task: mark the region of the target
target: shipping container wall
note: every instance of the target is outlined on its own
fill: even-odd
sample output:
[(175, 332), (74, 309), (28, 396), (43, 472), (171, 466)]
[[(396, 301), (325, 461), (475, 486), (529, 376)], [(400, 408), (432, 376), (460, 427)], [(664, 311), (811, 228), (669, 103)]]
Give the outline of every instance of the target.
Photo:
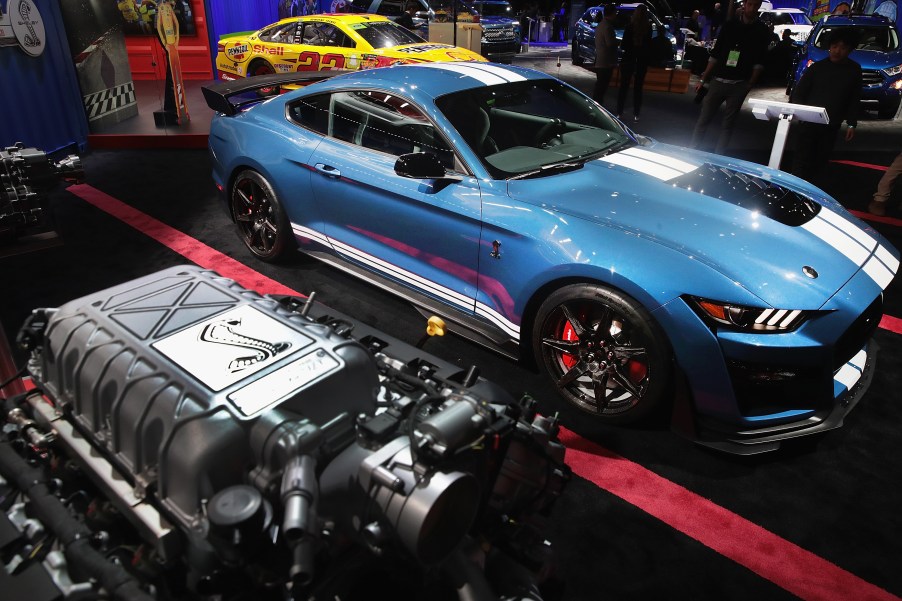
[(16, 45), (0, 46), (0, 146), (8, 146), (18, 142), (41, 149), (48, 153), (64, 150), (84, 151), (87, 143), (88, 128), (80, 90), (57, 0), (33, 0), (39, 12), (45, 31), (45, 47), (40, 56), (31, 56)]

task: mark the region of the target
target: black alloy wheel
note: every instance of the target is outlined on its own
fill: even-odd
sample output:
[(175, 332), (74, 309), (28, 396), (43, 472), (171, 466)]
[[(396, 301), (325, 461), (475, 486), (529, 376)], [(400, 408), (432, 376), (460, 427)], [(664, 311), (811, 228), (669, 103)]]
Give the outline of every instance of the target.
[(603, 422), (623, 424), (636, 422), (651, 415), (661, 405), (671, 387), (672, 353), (666, 338), (652, 318), (636, 301), (614, 290), (595, 284), (574, 284), (556, 291), (540, 306), (533, 335), (533, 345), (537, 361), (556, 384), (562, 396), (569, 404)]
[(287, 217), (271, 185), (258, 172), (251, 170), (245, 170), (238, 174), (231, 189), (230, 200), (230, 209), (242, 240), (251, 252), (260, 259), (269, 262), (275, 261), (283, 256), (289, 245), (291, 230)]

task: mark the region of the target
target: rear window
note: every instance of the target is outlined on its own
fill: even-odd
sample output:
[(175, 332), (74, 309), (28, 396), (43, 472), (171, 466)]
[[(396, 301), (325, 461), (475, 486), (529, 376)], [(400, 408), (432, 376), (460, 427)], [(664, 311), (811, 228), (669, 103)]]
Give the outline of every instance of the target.
[[(851, 29), (855, 32), (858, 42), (856, 50), (867, 50), (883, 52), (899, 49), (899, 39), (896, 31), (893, 27), (879, 26), (851, 26), (842, 29)], [(813, 44), (820, 49), (829, 49), (829, 41), (833, 31), (840, 28), (830, 26), (822, 28)]]

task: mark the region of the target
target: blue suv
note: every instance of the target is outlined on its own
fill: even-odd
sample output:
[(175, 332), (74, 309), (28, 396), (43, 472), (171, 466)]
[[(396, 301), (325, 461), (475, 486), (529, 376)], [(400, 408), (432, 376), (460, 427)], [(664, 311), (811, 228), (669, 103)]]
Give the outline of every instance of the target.
[(802, 49), (787, 94), (791, 91), (809, 65), (828, 56), (830, 33), (840, 28), (852, 28), (859, 43), (849, 57), (861, 65), (863, 78), (861, 96), (863, 109), (876, 111), (880, 118), (891, 118), (897, 113), (902, 95), (902, 51), (895, 23), (884, 16), (870, 15), (840, 16), (826, 16), (817, 22)]

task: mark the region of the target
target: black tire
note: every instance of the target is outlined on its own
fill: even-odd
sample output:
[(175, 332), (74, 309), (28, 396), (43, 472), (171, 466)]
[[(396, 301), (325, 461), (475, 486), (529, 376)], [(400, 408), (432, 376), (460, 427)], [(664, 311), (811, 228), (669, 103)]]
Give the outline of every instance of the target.
[(571, 60), (573, 65), (577, 66), (581, 66), (584, 61), (582, 57), (579, 53), (576, 39), (574, 38), (571, 45)]
[[(592, 284), (575, 284), (556, 290), (539, 308), (533, 332), (533, 348), (537, 362), (552, 379), (568, 404), (602, 422), (622, 424), (633, 423), (649, 416), (657, 411), (672, 388), (672, 351), (660, 328), (644, 308), (628, 296), (603, 286)], [(605, 402), (596, 401), (603, 391)]]
[(252, 170), (246, 170), (239, 173), (235, 179), (230, 191), (229, 203), (232, 217), (236, 224), (239, 235), (244, 243), (255, 256), (264, 261), (273, 262), (283, 257), (291, 245), (292, 233), (286, 214), (272, 187), (264, 177)]
[[(265, 60), (261, 59), (257, 59), (248, 66), (248, 77), (267, 75), (275, 74), (275, 70), (273, 66)], [(268, 97), (278, 94), (280, 90), (278, 86), (270, 86), (258, 89), (257, 94), (262, 97)]]

